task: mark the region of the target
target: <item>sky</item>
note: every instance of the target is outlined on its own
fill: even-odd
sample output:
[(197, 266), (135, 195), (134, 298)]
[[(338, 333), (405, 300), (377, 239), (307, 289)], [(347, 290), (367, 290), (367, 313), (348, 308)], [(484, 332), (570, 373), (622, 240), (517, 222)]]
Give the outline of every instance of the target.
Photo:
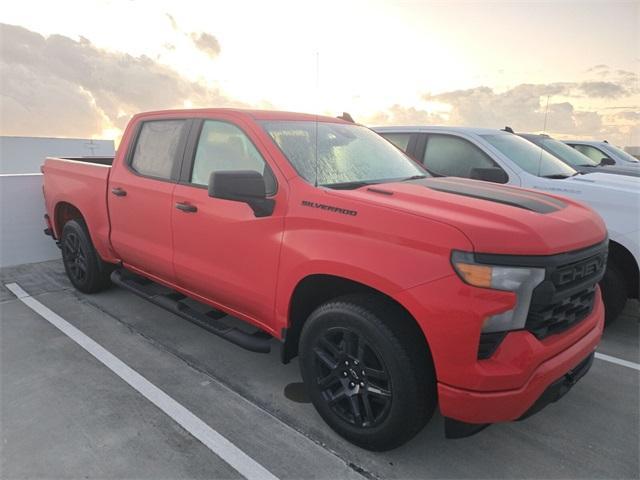
[(350, 0), (182, 1), (37, 1), (23, 0), (4, 3), (0, 16), (0, 135), (112, 138), (118, 141), (130, 116), (140, 111), (168, 108), (233, 106), (310, 112), (338, 115), (345, 111), (365, 125), (422, 124), (446, 124), (501, 128), (508, 125), (520, 132), (545, 132), (560, 138), (604, 138), (621, 146), (640, 145), (640, 1), (559, 1), (459, 2)]

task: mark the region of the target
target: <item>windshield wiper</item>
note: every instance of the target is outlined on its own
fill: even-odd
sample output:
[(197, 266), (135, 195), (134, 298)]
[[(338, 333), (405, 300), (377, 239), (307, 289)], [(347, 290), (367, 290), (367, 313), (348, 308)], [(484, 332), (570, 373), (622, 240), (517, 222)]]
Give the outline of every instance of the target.
[(355, 181), (338, 183), (330, 184), (323, 184), (319, 186), (334, 189), (346, 189), (344, 190), (352, 189), (356, 189), (365, 186), (380, 183), (380, 181), (375, 180), (373, 181)]
[(397, 181), (402, 182), (414, 180), (428, 178), (426, 175), (419, 174), (421, 175), (416, 175), (399, 180)]
[[(565, 179), (570, 177), (569, 175), (561, 174), (553, 174), (549, 175), (542, 175), (543, 178), (556, 179)], [(572, 174), (571, 176), (573, 176)]]
[(402, 182), (419, 179), (428, 178), (428, 176), (420, 174), (405, 178), (399, 179), (384, 179), (364, 181), (355, 181), (338, 183), (330, 184), (323, 184), (319, 186), (334, 189), (356, 189), (365, 186), (384, 183), (398, 182)]

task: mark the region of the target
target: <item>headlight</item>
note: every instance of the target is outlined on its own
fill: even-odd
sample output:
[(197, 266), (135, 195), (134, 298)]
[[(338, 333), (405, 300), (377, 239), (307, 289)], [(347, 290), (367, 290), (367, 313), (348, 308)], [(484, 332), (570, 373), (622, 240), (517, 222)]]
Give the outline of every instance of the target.
[(508, 311), (488, 317), (485, 321), (482, 329), (483, 333), (499, 332), (524, 328), (526, 321), (533, 291), (545, 278), (545, 269), (541, 268), (515, 267), (476, 263), (473, 253), (454, 251), (451, 258), (454, 267), (458, 275), (464, 282), (477, 287), (515, 292), (517, 298), (515, 307)]

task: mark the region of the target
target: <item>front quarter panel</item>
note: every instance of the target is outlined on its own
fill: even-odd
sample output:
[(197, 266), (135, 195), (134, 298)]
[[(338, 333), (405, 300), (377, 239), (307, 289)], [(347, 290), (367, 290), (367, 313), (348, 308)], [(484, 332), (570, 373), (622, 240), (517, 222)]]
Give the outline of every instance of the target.
[(471, 250), (472, 246), (468, 239), (458, 230), (451, 226), (415, 215), (396, 211), (373, 203), (360, 201), (309, 185), (296, 178), (292, 183), (290, 206), (286, 219), (276, 306), (276, 317), (280, 328), (288, 326), (288, 314), (291, 297), (298, 283), (310, 275), (319, 274), (332, 275), (359, 282), (395, 298), (397, 293), (412, 287), (454, 274), (449, 260), (452, 249)]

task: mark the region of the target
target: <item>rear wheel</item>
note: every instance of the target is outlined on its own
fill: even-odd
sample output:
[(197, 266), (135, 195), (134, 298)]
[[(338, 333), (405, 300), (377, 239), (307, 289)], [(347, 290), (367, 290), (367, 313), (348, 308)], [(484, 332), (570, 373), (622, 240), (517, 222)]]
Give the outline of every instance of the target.
[(350, 441), (364, 448), (379, 451), (392, 449), (406, 442), (421, 430), (431, 417), (435, 408), (436, 396), (435, 376), (429, 351), (412, 319), (399, 307), (383, 299), (369, 295), (346, 296), (326, 303), (313, 312), (303, 327), (300, 340), (300, 362), (302, 375), (311, 400), (319, 413), (332, 429)]
[(93, 246), (85, 224), (80, 220), (70, 220), (64, 225), (60, 241), (64, 266), (68, 277), (75, 288), (85, 293), (94, 293), (107, 288), (110, 284), (110, 276), (113, 266), (102, 261)]
[(626, 304), (628, 296), (628, 286), (624, 275), (621, 269), (610, 259), (603, 278), (600, 283), (603, 297), (603, 301), (605, 308), (605, 321), (607, 326), (616, 320), (623, 310)]

